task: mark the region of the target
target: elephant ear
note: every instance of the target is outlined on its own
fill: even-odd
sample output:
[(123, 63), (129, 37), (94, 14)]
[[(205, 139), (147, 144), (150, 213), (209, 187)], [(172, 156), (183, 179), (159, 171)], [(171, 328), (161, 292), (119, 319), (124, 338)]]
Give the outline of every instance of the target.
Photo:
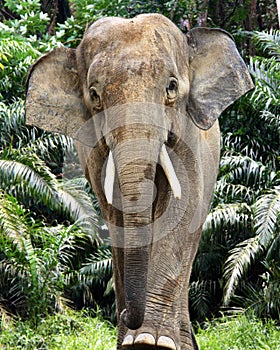
[(28, 76), (27, 85), (26, 110), (26, 120), (27, 124), (35, 125), (45, 130), (62, 133), (70, 136), (74, 136), (77, 130), (83, 125), (88, 113), (82, 101), (82, 92), (76, 67), (76, 54), (74, 49), (62, 48), (58, 48), (42, 57), (32, 66)]
[(248, 91), (254, 87), (252, 80), (245, 64), (238, 52), (231, 36), (226, 32), (220, 29), (198, 28), (194, 28), (188, 33), (187, 37), (190, 48), (190, 91), (187, 112), (198, 127), (205, 130), (209, 129), (222, 112), (232, 103)]

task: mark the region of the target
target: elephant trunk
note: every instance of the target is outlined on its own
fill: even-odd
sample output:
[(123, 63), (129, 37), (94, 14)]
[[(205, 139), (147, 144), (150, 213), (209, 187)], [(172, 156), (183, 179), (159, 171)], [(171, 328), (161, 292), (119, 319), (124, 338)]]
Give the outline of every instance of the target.
[(126, 309), (123, 313), (122, 318), (127, 327), (131, 329), (136, 329), (140, 327), (144, 319), (146, 300), (146, 289), (149, 259), (152, 240), (152, 208), (155, 190), (154, 183), (156, 168), (158, 162), (160, 145), (158, 141), (152, 141), (143, 143), (137, 147), (137, 139), (117, 146), (114, 151), (114, 158), (122, 200), (123, 219), (124, 229), (124, 278), (125, 300)]
[[(163, 112), (159, 106), (155, 104), (142, 105), (136, 104), (127, 107), (122, 105), (114, 108), (109, 113), (107, 110), (106, 126), (106, 142), (111, 151), (110, 151), (106, 167), (106, 174), (104, 184), (104, 191), (108, 203), (114, 205), (114, 195), (120, 194), (122, 199), (116, 201), (122, 204), (124, 241), (124, 279), (125, 309), (122, 314), (122, 320), (129, 329), (137, 329), (142, 325), (145, 313), (148, 268), (153, 238), (153, 202), (156, 195), (155, 180), (157, 165), (161, 164), (175, 197), (179, 199), (181, 195), (181, 188), (165, 146), (168, 135), (168, 129), (165, 125), (161, 125), (159, 120)], [(118, 180), (120, 192), (114, 187), (116, 183), (115, 176)]]

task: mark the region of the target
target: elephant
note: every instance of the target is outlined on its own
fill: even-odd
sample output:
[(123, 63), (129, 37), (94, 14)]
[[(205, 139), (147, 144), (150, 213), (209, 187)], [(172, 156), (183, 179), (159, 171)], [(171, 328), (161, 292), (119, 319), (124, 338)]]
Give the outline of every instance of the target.
[(90, 24), (76, 49), (59, 47), (39, 58), (30, 69), (27, 81), (26, 112), (26, 122), (46, 130), (71, 136), (76, 140), (79, 157), (84, 173), (97, 197), (104, 220), (108, 227), (111, 238), (118, 325), (117, 349), (155, 349), (186, 350), (198, 348), (191, 331), (188, 300), (188, 289), (191, 270), (211, 200), (217, 175), (220, 155), (220, 135), (218, 116), (231, 104), (255, 86), (230, 34), (220, 29), (194, 28), (185, 34), (165, 16), (158, 14), (142, 14), (130, 19), (118, 17), (104, 17)]

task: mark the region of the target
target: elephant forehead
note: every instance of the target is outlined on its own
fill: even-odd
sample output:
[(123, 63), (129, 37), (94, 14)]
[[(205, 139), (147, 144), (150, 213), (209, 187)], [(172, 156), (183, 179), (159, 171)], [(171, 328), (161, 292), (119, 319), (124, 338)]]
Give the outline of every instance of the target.
[(163, 60), (159, 55), (155, 55), (148, 53), (145, 55), (138, 55), (134, 53), (129, 55), (129, 51), (125, 50), (118, 56), (112, 59), (110, 54), (106, 53), (102, 53), (95, 56), (88, 70), (87, 79), (88, 86), (90, 86), (92, 82), (100, 80), (108, 83), (112, 78), (120, 84), (120, 78), (127, 80), (133, 77), (139, 76), (144, 79), (146, 77), (153, 79), (165, 70), (172, 71), (173, 67), (172, 60)]
[(174, 56), (174, 50), (182, 49), (185, 42), (185, 38), (178, 28), (169, 20), (163, 16), (155, 14), (149, 14), (145, 15), (140, 15), (132, 19), (127, 19), (111, 17), (99, 20), (90, 26), (85, 34), (79, 48), (87, 63), (88, 68), (93, 57), (101, 52), (106, 52), (113, 61), (117, 56), (123, 55), (123, 59), (127, 59), (131, 54), (145, 56), (149, 53), (164, 57), (169, 56)]
[(133, 42), (137, 42), (144, 38), (148, 39), (155, 30), (160, 28), (165, 29), (169, 32), (174, 32), (178, 34), (180, 31), (170, 20), (163, 16), (159, 14), (146, 14), (142, 15), (139, 15), (131, 19), (127, 19), (119, 17), (111, 17), (103, 18), (93, 23), (88, 29), (85, 34), (85, 37), (93, 37), (98, 38), (102, 41), (107, 41), (113, 43), (119, 40), (126, 43)]

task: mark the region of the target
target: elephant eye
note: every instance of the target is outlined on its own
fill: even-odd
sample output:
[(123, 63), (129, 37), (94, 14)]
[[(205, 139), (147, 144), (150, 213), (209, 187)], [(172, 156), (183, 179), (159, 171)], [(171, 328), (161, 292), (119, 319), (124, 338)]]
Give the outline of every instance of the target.
[(90, 97), (93, 103), (94, 103), (94, 107), (100, 109), (102, 106), (102, 104), (100, 96), (97, 92), (95, 87), (90, 87), (89, 91)]
[(172, 77), (169, 80), (169, 84), (167, 88), (166, 89), (167, 97), (169, 101), (169, 102), (173, 102), (176, 99), (178, 90), (178, 84), (176, 79)]

